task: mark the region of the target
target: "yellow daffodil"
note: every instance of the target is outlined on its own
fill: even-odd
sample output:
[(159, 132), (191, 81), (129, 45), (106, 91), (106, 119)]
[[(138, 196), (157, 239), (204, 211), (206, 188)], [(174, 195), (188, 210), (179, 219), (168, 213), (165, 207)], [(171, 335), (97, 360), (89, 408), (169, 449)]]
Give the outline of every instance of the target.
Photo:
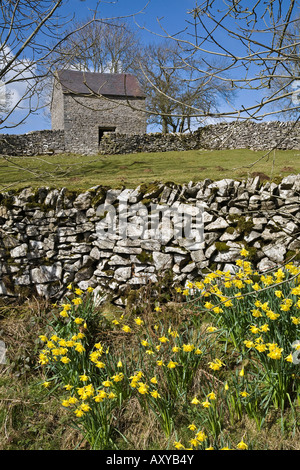
[(195, 436), (198, 441), (200, 442), (204, 442), (207, 438), (207, 436), (204, 431), (200, 431), (195, 435), (197, 436)]
[(207, 400), (204, 401), (200, 404), (205, 408), (209, 408), (211, 405), (211, 403)]
[(242, 440), (238, 443), (237, 448), (241, 450), (246, 450), (248, 449), (248, 445)]
[(159, 340), (162, 344), (163, 343), (169, 342), (169, 339), (167, 337), (163, 336), (159, 338)]
[(169, 361), (168, 365), (167, 363), (167, 368), (171, 369), (175, 368), (178, 364), (178, 363), (173, 361)]
[(195, 431), (197, 428), (195, 424), (193, 422), (192, 424), (188, 426), (188, 429), (192, 430), (190, 431)]
[(88, 381), (89, 379), (87, 375), (85, 374), (83, 374), (79, 376), (80, 381)]
[(195, 348), (196, 347), (192, 344), (183, 344), (182, 349), (184, 350), (182, 351), (189, 352), (190, 352), (194, 350)]
[(191, 404), (196, 405), (197, 405), (201, 402), (195, 397), (191, 400)]
[(108, 380), (106, 380), (102, 382), (102, 385), (105, 387), (110, 387), (112, 384), (112, 382)]
[(76, 295), (81, 296), (84, 292), (79, 288), (75, 289), (75, 291)]
[(180, 442), (176, 441), (173, 443), (173, 444), (176, 449), (180, 450), (184, 449), (184, 447)]
[(126, 325), (125, 324), (122, 328), (123, 331), (127, 333), (130, 333), (132, 331), (130, 327)]
[(214, 332), (218, 329), (216, 327), (210, 326), (211, 327), (207, 327), (206, 331), (209, 332)]
[(211, 392), (207, 395), (207, 399), (208, 398), (211, 400), (216, 400), (216, 396), (214, 392)]
[(244, 247), (240, 252), (241, 256), (246, 257), (249, 255), (249, 251), (247, 251)]
[(143, 395), (148, 393), (149, 387), (149, 386), (143, 383), (139, 383), (139, 385), (138, 392)]
[(72, 385), (68, 384), (63, 387), (68, 391), (72, 389), (74, 387)]
[(292, 364), (293, 360), (293, 355), (291, 354), (289, 355), (284, 359), (288, 362), (291, 362)]

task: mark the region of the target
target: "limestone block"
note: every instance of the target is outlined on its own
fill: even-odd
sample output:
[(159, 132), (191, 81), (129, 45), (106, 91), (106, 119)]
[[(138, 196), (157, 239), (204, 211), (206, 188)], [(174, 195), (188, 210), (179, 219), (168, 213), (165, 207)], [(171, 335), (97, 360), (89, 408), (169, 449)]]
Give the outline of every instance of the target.
[(90, 192), (86, 192), (78, 195), (73, 204), (76, 209), (81, 210), (86, 210), (90, 208), (91, 202), (91, 194)]
[(25, 244), (20, 245), (16, 247), (11, 250), (10, 251), (10, 256), (13, 258), (18, 258), (25, 257), (27, 254), (28, 248), (27, 244), (23, 243)]
[(229, 225), (227, 221), (223, 218), (222, 217), (218, 217), (215, 221), (206, 226), (205, 229), (206, 231), (210, 231), (221, 230), (227, 228)]
[(163, 270), (171, 268), (172, 264), (172, 256), (169, 254), (158, 252), (153, 252), (152, 257), (153, 255), (153, 260), (155, 267), (158, 271), (161, 270)]
[(266, 246), (262, 247), (262, 250), (265, 255), (272, 261), (279, 263), (283, 261), (287, 250), (284, 246), (280, 245), (268, 245), (270, 246)]
[(115, 270), (114, 275), (114, 279), (116, 279), (118, 281), (124, 281), (128, 280), (131, 276), (131, 267), (123, 267)]
[(33, 283), (37, 284), (41, 284), (56, 281), (61, 280), (62, 274), (62, 268), (61, 264), (54, 264), (49, 266), (45, 265), (41, 265), (39, 268), (35, 268), (30, 271), (31, 279)]

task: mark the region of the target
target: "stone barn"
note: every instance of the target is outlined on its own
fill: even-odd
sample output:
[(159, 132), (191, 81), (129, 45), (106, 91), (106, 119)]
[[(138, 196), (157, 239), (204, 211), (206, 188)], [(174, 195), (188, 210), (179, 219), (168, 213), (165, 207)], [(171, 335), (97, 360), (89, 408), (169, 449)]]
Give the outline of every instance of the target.
[(108, 131), (126, 134), (145, 134), (147, 129), (145, 107), (145, 96), (136, 77), (130, 74), (117, 74), (86, 72), (70, 70), (61, 70), (56, 72), (53, 89), (51, 107), (52, 130), (64, 130), (66, 151), (81, 154), (98, 154), (99, 145), (104, 133)]

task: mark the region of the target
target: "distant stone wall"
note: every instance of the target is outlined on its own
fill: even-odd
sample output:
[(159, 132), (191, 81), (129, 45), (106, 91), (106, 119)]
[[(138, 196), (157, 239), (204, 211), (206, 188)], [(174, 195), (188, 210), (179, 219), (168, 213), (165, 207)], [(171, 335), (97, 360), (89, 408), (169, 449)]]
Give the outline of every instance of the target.
[(292, 149), (300, 150), (300, 123), (295, 125), (291, 122), (282, 122), (276, 121), (260, 123), (256, 123), (252, 121), (242, 122), (222, 123), (203, 127), (192, 133), (186, 134), (163, 134), (159, 133), (139, 135), (129, 135), (114, 133), (107, 133), (102, 140), (99, 150), (101, 154), (123, 154), (147, 152), (181, 151), (199, 149), (231, 149), (248, 148), (254, 150), (268, 150), (275, 148), (287, 150)]
[(25, 134), (16, 135), (4, 134), (0, 134), (0, 154), (11, 156), (29, 156), (36, 155), (55, 154), (64, 153), (65, 151), (64, 131), (58, 130), (55, 131), (47, 130), (35, 131)]
[[(71, 281), (83, 289), (91, 286), (109, 295), (117, 303), (122, 305), (126, 300), (125, 292), (156, 282), (166, 272), (173, 283), (183, 284), (188, 280), (200, 279), (207, 268), (232, 271), (243, 247), (247, 249), (255, 267), (262, 272), (279, 266), (292, 259), (299, 264), (300, 238), (300, 175), (286, 176), (280, 183), (261, 183), (258, 177), (242, 181), (227, 179), (214, 182), (208, 180), (182, 185), (156, 183), (140, 186), (135, 189), (124, 189), (115, 190), (98, 186), (83, 193), (70, 192), (65, 189), (27, 188), (20, 191), (0, 194), (0, 295), (5, 297), (37, 295), (54, 299), (60, 298), (66, 291), (66, 287)], [(171, 218), (171, 224), (165, 224), (161, 214), (180, 214), (182, 209), (192, 217), (199, 204), (202, 209), (201, 224), (196, 219), (195, 229), (200, 238), (185, 233), (178, 233), (178, 219)], [(125, 215), (128, 222), (126, 236), (122, 235), (119, 224)], [(114, 214), (116, 224), (109, 229)]]
[[(122, 126), (126, 128), (126, 133), (120, 133), (117, 126), (116, 132), (105, 132), (99, 146), (98, 124), (108, 128), (112, 123), (107, 116), (108, 113), (104, 114), (101, 121), (99, 116), (93, 123), (84, 118), (84, 113), (78, 111), (78, 119), (70, 119), (70, 128), (63, 130), (52, 130), (37, 131), (22, 135), (0, 135), (0, 154), (13, 155), (39, 155), (57, 153), (75, 153), (84, 155), (89, 154), (95, 155), (100, 154), (104, 155), (175, 151), (182, 151), (200, 149), (232, 149), (247, 148), (255, 150), (269, 150), (273, 148), (288, 150), (293, 149), (300, 150), (300, 123), (284, 122), (275, 121), (262, 123), (256, 123), (252, 121), (242, 122), (222, 123), (201, 128), (190, 134), (166, 134), (156, 133), (148, 134), (144, 133), (144, 124), (142, 120), (138, 120), (141, 114), (122, 116)], [(65, 112), (71, 116), (76, 111), (74, 101), (71, 97)], [(125, 107), (120, 103), (115, 105), (115, 108), (110, 110), (111, 114), (118, 114), (119, 107)], [(91, 124), (85, 127), (80, 124), (82, 119)], [(140, 127), (136, 128), (139, 121)], [(134, 121), (134, 128), (131, 127)]]

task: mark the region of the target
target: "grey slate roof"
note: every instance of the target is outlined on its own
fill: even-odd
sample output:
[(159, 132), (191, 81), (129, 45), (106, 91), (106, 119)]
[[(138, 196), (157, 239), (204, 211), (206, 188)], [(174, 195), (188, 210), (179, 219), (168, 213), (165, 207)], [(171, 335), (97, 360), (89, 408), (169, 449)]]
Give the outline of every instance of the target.
[(87, 95), (91, 94), (91, 90), (96, 93), (106, 96), (117, 96), (126, 97), (145, 98), (145, 94), (143, 92), (140, 84), (135, 76), (131, 74), (112, 74), (106, 73), (86, 72), (71, 70), (59, 70), (56, 74), (59, 82), (62, 86), (63, 93), (71, 93)]

